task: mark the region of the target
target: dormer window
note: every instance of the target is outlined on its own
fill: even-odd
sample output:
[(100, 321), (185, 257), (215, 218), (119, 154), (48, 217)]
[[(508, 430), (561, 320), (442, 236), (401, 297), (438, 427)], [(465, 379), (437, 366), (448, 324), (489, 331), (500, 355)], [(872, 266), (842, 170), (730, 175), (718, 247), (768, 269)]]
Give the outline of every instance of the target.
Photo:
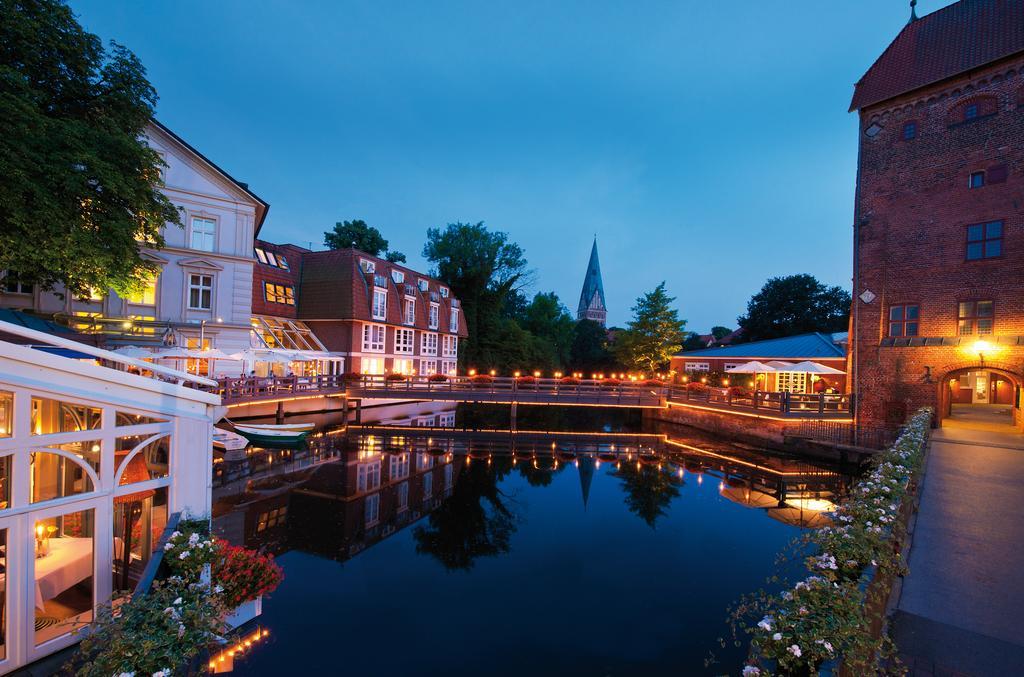
[(391, 270), (391, 277), (396, 285), (404, 283), (404, 272), (397, 270)]
[(277, 257), (279, 267), (285, 270), (290, 270), (287, 260), (284, 255), (278, 254)]
[(902, 135), (905, 141), (909, 141), (915, 139), (918, 131), (916, 122), (912, 121), (904, 123)]
[(261, 263), (266, 264), (268, 263), (268, 260), (266, 254), (263, 249), (259, 248), (255, 248), (255, 254), (257, 258)]
[(387, 277), (383, 275), (374, 275), (374, 286), (386, 289), (388, 285), (387, 282)]
[(266, 257), (269, 264), (276, 267), (280, 267), (279, 266), (277, 259), (274, 253), (270, 251), (266, 251)]
[(969, 188), (979, 188), (985, 185), (985, 171), (978, 171), (972, 172), (969, 176)]
[(426, 293), (428, 289), (428, 281), (424, 279), (418, 279), (418, 287), (421, 292)]
[(448, 288), (444, 287), (440, 287), (439, 289), (441, 297), (443, 298), (447, 298), (449, 294), (449, 292)]
[(360, 266), (363, 272), (367, 274), (371, 274), (375, 273), (375, 262), (365, 259), (360, 259)]

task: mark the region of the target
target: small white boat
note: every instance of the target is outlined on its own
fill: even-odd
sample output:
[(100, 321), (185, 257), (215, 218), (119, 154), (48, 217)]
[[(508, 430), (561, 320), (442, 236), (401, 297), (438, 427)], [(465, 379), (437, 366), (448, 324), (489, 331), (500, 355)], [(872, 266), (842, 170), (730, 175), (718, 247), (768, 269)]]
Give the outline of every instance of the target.
[(248, 444), (248, 440), (243, 436), (231, 431), (218, 428), (214, 428), (213, 435), (213, 444), (214, 448), (226, 451), (234, 451), (245, 448)]

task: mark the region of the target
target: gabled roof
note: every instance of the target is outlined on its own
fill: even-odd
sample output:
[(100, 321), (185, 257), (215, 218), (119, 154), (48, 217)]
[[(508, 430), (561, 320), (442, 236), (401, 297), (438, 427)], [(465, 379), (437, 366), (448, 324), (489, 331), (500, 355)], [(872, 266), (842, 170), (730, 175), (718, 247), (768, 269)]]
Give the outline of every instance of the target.
[(686, 358), (706, 357), (715, 358), (739, 358), (760, 359), (765, 358), (800, 359), (837, 359), (846, 357), (843, 348), (834, 342), (832, 335), (818, 332), (712, 348), (680, 352), (676, 356)]
[(269, 204), (250, 190), (248, 184), (238, 181), (183, 139), (153, 117), (151, 123), (174, 140), (221, 176), (239, 189), (257, 203), (256, 216), (254, 234), (258, 235), (269, 210)]
[(962, 0), (908, 23), (858, 82), (850, 106), (852, 112), (955, 76), (1015, 54), (1024, 50), (1024, 0)]

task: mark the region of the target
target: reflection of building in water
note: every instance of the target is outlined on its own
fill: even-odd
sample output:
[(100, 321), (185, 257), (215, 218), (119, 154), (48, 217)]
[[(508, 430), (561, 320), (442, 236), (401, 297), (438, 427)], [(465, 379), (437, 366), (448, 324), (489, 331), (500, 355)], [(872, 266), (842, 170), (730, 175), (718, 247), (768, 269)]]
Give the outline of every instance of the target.
[[(285, 482), (276, 490), (267, 491), (235, 512), (244, 514), (243, 524), (234, 524), (233, 540), (241, 539), (249, 547), (263, 547), (276, 553), (295, 549), (344, 560), (416, 521), (436, 508), (451, 494), (464, 460), (449, 453), (443, 448), (411, 444), (399, 437), (391, 437), (386, 441), (376, 435), (359, 435), (343, 441), (339, 459), (305, 471), (292, 482)], [(223, 532), (231, 527), (230, 517), (218, 519), (217, 529)]]

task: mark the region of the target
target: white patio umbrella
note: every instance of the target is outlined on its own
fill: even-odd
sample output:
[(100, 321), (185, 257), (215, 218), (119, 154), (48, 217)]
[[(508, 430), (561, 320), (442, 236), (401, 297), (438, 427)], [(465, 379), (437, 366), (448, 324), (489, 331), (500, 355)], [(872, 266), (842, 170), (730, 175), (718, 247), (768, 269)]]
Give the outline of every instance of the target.
[[(811, 361), (803, 361), (789, 366), (785, 371), (799, 372), (823, 375), (841, 375), (847, 372)], [(779, 371), (783, 371), (781, 368)]]
[(268, 349), (251, 348), (229, 355), (231, 359), (249, 362), (256, 362), (256, 361), (279, 364), (287, 364), (300, 358), (297, 354), (290, 351), (275, 349)]
[(198, 359), (217, 359), (226, 360), (235, 359), (222, 351), (214, 348), (206, 349), (179, 347), (172, 347), (159, 350), (153, 355), (158, 359), (181, 359), (185, 358)]
[[(755, 391), (756, 389), (756, 374), (765, 374), (776, 373), (778, 370), (771, 366), (756, 360), (755, 360), (725, 370), (729, 373), (746, 373), (755, 375)], [(767, 390), (767, 382), (765, 386)]]
[(151, 359), (155, 356), (152, 350), (138, 346), (123, 346), (112, 351), (125, 357), (144, 359)]
[(778, 360), (774, 360), (764, 363), (775, 368), (778, 372), (791, 371), (792, 363), (786, 362)]

